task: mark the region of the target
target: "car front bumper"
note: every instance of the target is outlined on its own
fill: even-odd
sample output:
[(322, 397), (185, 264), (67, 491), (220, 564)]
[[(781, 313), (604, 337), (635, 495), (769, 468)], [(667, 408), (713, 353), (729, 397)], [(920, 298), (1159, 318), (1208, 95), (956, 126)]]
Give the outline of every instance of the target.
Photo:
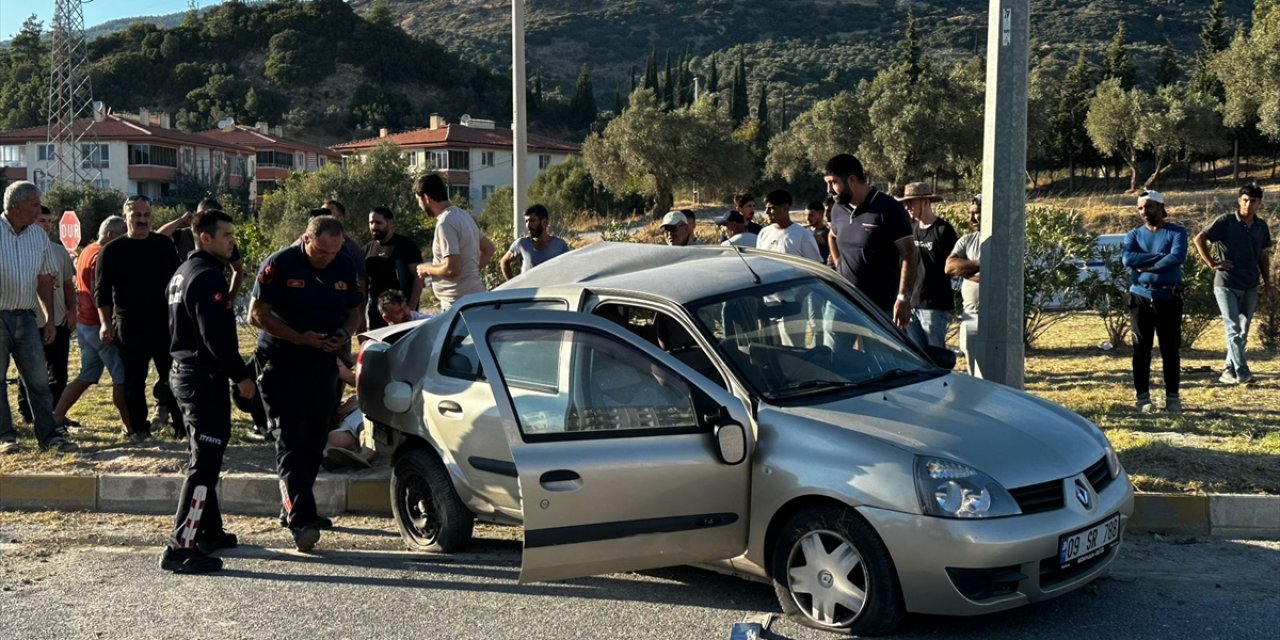
[[(1051, 512), (981, 520), (950, 519), (864, 507), (856, 509), (877, 531), (893, 558), (908, 611), (940, 615), (975, 615), (1004, 610), (1061, 595), (1086, 584), (1100, 575), (1118, 554), (1133, 506), (1133, 491), (1126, 474), (1122, 474), (1099, 495), (1096, 509), (1087, 510), (1073, 503)], [(1111, 550), (1076, 566), (1061, 570), (1057, 561), (1059, 538), (1105, 521), (1116, 513), (1120, 514), (1120, 536)]]

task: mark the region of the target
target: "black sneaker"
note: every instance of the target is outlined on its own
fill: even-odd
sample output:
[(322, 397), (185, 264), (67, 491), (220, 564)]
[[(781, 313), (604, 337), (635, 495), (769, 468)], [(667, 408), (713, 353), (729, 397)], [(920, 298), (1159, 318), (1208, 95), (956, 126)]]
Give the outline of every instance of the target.
[[(319, 530), (332, 530), (334, 526), (332, 519), (322, 516), (317, 516), (317, 518), (313, 523)], [(282, 512), (279, 517), (279, 521), (281, 528), (289, 528), (287, 514)]]
[(42, 451), (50, 451), (56, 453), (72, 453), (78, 450), (78, 445), (59, 434), (49, 439), (49, 441), (39, 446)]
[(297, 528), (290, 528), (297, 550), (304, 552), (310, 552), (319, 540), (321, 535), (319, 527), (314, 523)]
[(213, 532), (205, 533), (197, 542), (196, 546), (199, 552), (206, 555), (218, 550), (234, 548), (238, 546), (238, 540), (237, 535), (223, 531), (224, 532)]
[(194, 550), (166, 548), (161, 557), (159, 565), (162, 570), (183, 574), (202, 574), (220, 571), (223, 567), (223, 563), (221, 559), (215, 557), (203, 555)]

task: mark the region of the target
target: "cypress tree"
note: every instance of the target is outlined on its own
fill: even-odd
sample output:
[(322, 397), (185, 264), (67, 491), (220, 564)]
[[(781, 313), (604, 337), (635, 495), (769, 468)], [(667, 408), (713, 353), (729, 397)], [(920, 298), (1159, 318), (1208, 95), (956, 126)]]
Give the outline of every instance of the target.
[(1155, 80), (1158, 87), (1162, 87), (1174, 84), (1180, 80), (1181, 70), (1178, 55), (1170, 39), (1166, 35), (1166, 41), (1161, 50), (1161, 54), (1158, 63)]
[(661, 97), (660, 93), (661, 89), (659, 85), (656, 61), (656, 49), (653, 49), (646, 68), (644, 87), (653, 91), (657, 97)]
[(590, 79), (589, 66), (583, 63), (575, 87), (575, 92), (570, 104), (570, 112), (575, 123), (579, 126), (587, 126), (596, 119), (598, 109)]
[(1224, 19), (1223, 0), (1213, 0), (1208, 15), (1199, 35), (1201, 46), (1195, 57), (1191, 79), (1191, 90), (1214, 96), (1221, 100), (1225, 97), (1225, 92), (1220, 81), (1208, 67), (1215, 55), (1226, 49), (1229, 44), (1229, 37), (1225, 30)]
[(744, 55), (740, 53), (735, 67), (730, 106), (730, 114), (735, 124), (741, 124), (749, 115), (749, 109)]
[(1121, 88), (1127, 90), (1132, 88), (1135, 83), (1135, 71), (1130, 58), (1126, 37), (1125, 23), (1121, 21), (1118, 26), (1105, 58), (1103, 79), (1109, 79), (1114, 78), (1119, 80)]
[(761, 83), (760, 88), (756, 112), (756, 117), (760, 124), (762, 130), (769, 126), (770, 119), (768, 105), (768, 87), (767, 83)]
[(712, 93), (719, 91), (719, 72), (715, 55), (713, 54), (710, 58), (709, 69), (707, 79), (707, 91)]
[(922, 51), (917, 29), (916, 22), (913, 12), (908, 11), (906, 28), (899, 46), (899, 63), (907, 65), (908, 75), (912, 83), (917, 82), (923, 72)]
[(662, 98), (665, 109), (669, 110), (674, 106), (675, 90), (669, 50), (667, 51), (665, 65), (665, 73), (663, 83), (663, 87)]

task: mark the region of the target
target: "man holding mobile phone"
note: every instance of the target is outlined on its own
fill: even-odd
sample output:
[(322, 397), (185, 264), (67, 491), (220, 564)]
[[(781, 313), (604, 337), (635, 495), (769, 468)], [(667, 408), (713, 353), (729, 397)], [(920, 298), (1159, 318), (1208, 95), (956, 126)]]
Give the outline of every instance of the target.
[(260, 329), (257, 358), (261, 364), (259, 385), (271, 430), (278, 430), (277, 461), (283, 505), (287, 525), (299, 550), (308, 551), (318, 542), (323, 521), (317, 512), (313, 489), (328, 434), (328, 426), (337, 405), (338, 372), (335, 353), (344, 348), (361, 323), (363, 298), (353, 262), (340, 252), (345, 237), (341, 221), (327, 214), (311, 217), (302, 243), (278, 251), (262, 263), (253, 291), (250, 307), (250, 322)]

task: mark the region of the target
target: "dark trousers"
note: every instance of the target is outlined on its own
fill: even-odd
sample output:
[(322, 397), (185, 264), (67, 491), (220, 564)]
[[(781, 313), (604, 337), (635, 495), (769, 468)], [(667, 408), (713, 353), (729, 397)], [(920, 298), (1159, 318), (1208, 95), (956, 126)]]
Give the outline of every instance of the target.
[[(71, 330), (64, 325), (57, 326), (54, 340), (49, 344), (43, 346), (50, 392), (55, 406), (66, 387), (68, 379), (68, 368), (69, 350), (71, 339)], [(31, 412), (25, 386), (20, 381), (18, 391), (18, 404), (20, 413), (30, 421)]]
[(186, 438), (181, 412), (169, 387), (169, 378), (172, 361), (169, 351), (170, 335), (167, 324), (167, 318), (143, 320), (119, 316), (116, 320), (117, 330), (116, 337), (125, 369), (124, 392), (129, 421), (129, 431), (136, 433), (150, 433), (146, 395), (146, 380), (150, 365), (153, 361), (159, 378), (152, 392), (157, 402), (168, 407), (176, 438)]
[(1132, 362), (1135, 392), (1139, 396), (1149, 395), (1151, 359), (1154, 340), (1158, 339), (1163, 368), (1163, 376), (1167, 397), (1179, 396), (1180, 374), (1180, 357), (1182, 310), (1183, 304), (1180, 298), (1169, 300), (1153, 300), (1133, 294), (1129, 294), (1130, 322), (1134, 343)]
[(259, 385), (270, 426), (278, 430), (277, 447), (277, 462), (283, 506), (290, 527), (301, 527), (313, 523), (318, 516), (313, 489), (337, 402), (335, 390), (339, 381), (335, 355), (328, 354), (321, 358), (259, 356), (262, 367)]
[(199, 539), (210, 533), (217, 534), (224, 530), (216, 489), (231, 428), (231, 401), (226, 378), (216, 372), (174, 368), (169, 377), (169, 386), (181, 411), (187, 430), (191, 456), (188, 463), (174, 521), (174, 526), (168, 545), (174, 549), (191, 549)]

